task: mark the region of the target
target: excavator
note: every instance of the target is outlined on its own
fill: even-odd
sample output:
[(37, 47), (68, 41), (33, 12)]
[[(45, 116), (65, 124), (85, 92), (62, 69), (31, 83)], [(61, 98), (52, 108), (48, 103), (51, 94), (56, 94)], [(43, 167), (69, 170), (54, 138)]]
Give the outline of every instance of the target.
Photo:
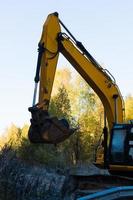
[[(28, 133), (29, 140), (33, 143), (40, 143), (57, 144), (69, 138), (76, 130), (70, 126), (67, 120), (50, 116), (48, 112), (52, 89), (59, 55), (61, 53), (70, 63), (89, 85), (99, 97), (104, 107), (104, 117), (103, 140), (97, 151), (95, 166), (107, 169), (113, 174), (121, 174), (123, 175), (132, 174), (133, 170), (133, 124), (125, 121), (125, 114), (124, 101), (120, 91), (116, 83), (115, 79), (107, 69), (103, 69), (100, 65), (86, 49), (81, 42), (78, 41), (59, 18), (57, 11), (56, 13), (49, 14), (44, 24), (42, 34), (38, 46), (38, 56), (35, 80), (34, 78), (35, 84), (32, 107), (28, 108), (32, 115), (31, 120), (31, 124)], [(36, 99), (37, 93), (39, 93), (39, 98), (38, 103), (36, 103)], [(62, 27), (65, 32), (60, 31)], [(39, 92), (37, 90), (39, 82)]]

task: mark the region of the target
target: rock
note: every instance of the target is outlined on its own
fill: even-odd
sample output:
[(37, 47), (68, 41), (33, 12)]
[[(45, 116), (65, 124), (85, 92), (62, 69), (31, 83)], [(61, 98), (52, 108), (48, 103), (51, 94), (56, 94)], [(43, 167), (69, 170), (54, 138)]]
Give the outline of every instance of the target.
[(21, 160), (16, 155), (16, 153), (9, 148), (5, 148), (0, 155), (0, 200), (12, 200), (10, 199), (17, 200), (74, 200), (77, 192), (75, 192), (80, 184), (79, 178), (83, 176), (89, 176), (93, 175), (102, 174), (106, 175), (109, 173), (105, 170), (101, 170), (96, 167), (91, 163), (85, 164), (80, 164), (70, 168), (66, 170), (56, 169), (49, 168), (44, 165), (40, 166), (32, 165)]
[(58, 174), (54, 169), (48, 170), (47, 171), (45, 167), (33, 166), (23, 162), (19, 159), (16, 157), (15, 153), (14, 153), (9, 149), (2, 153), (0, 157), (0, 199), (3, 200), (12, 200), (10, 199), (17, 200), (61, 200), (65, 199), (65, 195), (69, 194), (73, 189), (74, 185), (71, 180), (72, 178), (71, 176), (67, 176)]
[(79, 164), (71, 168), (70, 173), (72, 175), (84, 176), (99, 175), (109, 175), (109, 174), (108, 170), (100, 169), (96, 167), (93, 163), (89, 163), (89, 162), (86, 164)]

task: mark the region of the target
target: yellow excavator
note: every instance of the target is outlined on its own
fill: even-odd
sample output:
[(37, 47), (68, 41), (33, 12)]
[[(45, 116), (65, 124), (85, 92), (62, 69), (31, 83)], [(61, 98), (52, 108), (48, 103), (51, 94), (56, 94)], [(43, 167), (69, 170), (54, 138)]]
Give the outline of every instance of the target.
[[(107, 168), (112, 173), (116, 173), (125, 175), (133, 173), (133, 123), (124, 123), (124, 102), (122, 96), (114, 78), (108, 70), (102, 68), (100, 65), (86, 49), (81, 42), (77, 41), (75, 37), (71, 33), (59, 18), (58, 14), (56, 11), (55, 13), (49, 14), (44, 24), (41, 38), (38, 47), (38, 58), (35, 79), (35, 86), (33, 100), (33, 105), (29, 109), (32, 115), (30, 128), (28, 133), (29, 139), (32, 143), (42, 143), (57, 144), (62, 142), (75, 132), (75, 129), (71, 128), (65, 119), (59, 119), (56, 117), (51, 117), (48, 112), (49, 104), (56, 70), (59, 53), (63, 54), (63, 55), (97, 94), (103, 104), (105, 112), (104, 119), (103, 138), (102, 147), (98, 148), (96, 159), (96, 165), (100, 167)], [(39, 83), (39, 100), (36, 105), (36, 99), (38, 83)], [(61, 26), (66, 32), (68, 33), (61, 32)]]

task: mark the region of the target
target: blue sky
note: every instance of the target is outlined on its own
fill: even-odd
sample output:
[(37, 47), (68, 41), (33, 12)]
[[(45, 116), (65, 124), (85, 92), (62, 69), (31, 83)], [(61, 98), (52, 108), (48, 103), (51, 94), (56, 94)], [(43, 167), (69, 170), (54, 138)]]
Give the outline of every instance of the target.
[[(40, 38), (43, 23), (45, 20), (48, 14), (53, 12), (58, 11), (61, 19), (66, 25), (77, 39), (81, 41), (96, 60), (111, 72), (116, 79), (118, 85), (124, 97), (129, 94), (133, 94), (133, 68), (132, 64), (133, 52), (133, 0), (107, 0), (84, 0), (80, 1), (60, 0), (27, 0), (20, 1), (16, 0), (5, 0), (0, 3), (0, 69), (1, 74), (0, 81), (0, 90), (1, 94), (0, 103), (0, 132), (4, 131), (6, 127), (13, 123), (17, 124), (19, 126), (29, 121), (30, 115), (28, 112), (28, 107), (31, 106), (33, 93), (33, 82), (36, 65), (37, 55), (37, 45)], [(59, 62), (59, 66), (68, 66), (70, 64), (61, 57)]]

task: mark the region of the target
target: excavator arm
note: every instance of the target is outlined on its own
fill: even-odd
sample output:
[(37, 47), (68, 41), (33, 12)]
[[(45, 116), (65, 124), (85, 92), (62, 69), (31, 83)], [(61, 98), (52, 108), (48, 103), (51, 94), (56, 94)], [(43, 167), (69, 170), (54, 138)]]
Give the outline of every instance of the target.
[[(124, 108), (123, 104), (123, 100), (119, 90), (115, 82), (111, 77), (108, 72), (104, 70), (90, 54), (85, 48), (82, 43), (77, 41), (64, 25), (58, 17), (58, 13), (53, 13), (48, 16), (46, 21), (44, 24), (41, 39), (40, 39), (38, 51), (39, 51), (38, 58), (36, 74), (35, 79), (35, 91), (33, 101), (33, 106), (30, 110), (32, 114), (32, 132), (30, 128), (30, 133), (34, 132), (33, 129), (36, 129), (36, 134), (38, 135), (39, 130), (42, 125), (48, 120), (48, 110), (55, 73), (58, 59), (59, 53), (62, 53), (65, 57), (86, 81), (98, 95), (102, 102), (107, 114), (107, 118), (110, 131), (114, 122), (123, 123), (123, 112)], [(37, 89), (37, 85), (40, 79), (39, 97), (39, 101), (37, 105), (35, 105)], [(61, 32), (61, 25), (66, 29), (69, 35)], [(70, 136), (73, 131), (69, 129), (67, 136)], [(43, 141), (41, 138), (40, 141), (46, 142), (49, 137), (47, 133), (47, 138)], [(59, 142), (67, 138), (63, 137)], [(44, 119), (41, 120), (41, 115)], [(39, 124), (38, 128), (35, 127)], [(46, 136), (46, 133), (42, 135)], [(35, 136), (35, 142), (37, 140)], [(53, 143), (50, 140), (49, 143)], [(63, 132), (60, 134), (63, 135)]]
[[(58, 35), (61, 31), (57, 12), (53, 14), (49, 15), (43, 27), (42, 35), (38, 46), (38, 58), (35, 79), (34, 78), (35, 84), (35, 86), (33, 100), (33, 105), (29, 109), (32, 115), (31, 121), (31, 125), (28, 132), (29, 138), (32, 143), (47, 143), (56, 144), (63, 141), (69, 137), (70, 135), (74, 133), (75, 129), (69, 127), (69, 126), (68, 122), (64, 119), (60, 119), (60, 120), (56, 117), (50, 117), (48, 113), (49, 103), (51, 95), (53, 84), (56, 69), (59, 53), (59, 47), (57, 37)], [(36, 102), (36, 97), (38, 84), (40, 81), (39, 92), (39, 99), (37, 105)]]

